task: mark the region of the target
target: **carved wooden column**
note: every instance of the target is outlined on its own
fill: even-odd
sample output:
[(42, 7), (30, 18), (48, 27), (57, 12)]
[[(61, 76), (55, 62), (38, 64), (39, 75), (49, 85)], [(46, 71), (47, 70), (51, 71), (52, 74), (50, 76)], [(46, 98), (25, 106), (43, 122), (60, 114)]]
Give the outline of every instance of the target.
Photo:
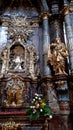
[(64, 6), (62, 12), (64, 16), (65, 25), (67, 37), (68, 43), (69, 52), (70, 64), (71, 73), (73, 73), (73, 30), (71, 24), (70, 12), (68, 0), (64, 0)]
[(43, 27), (43, 75), (51, 75), (50, 67), (48, 66), (47, 65), (47, 56), (48, 50), (48, 46), (50, 42), (50, 38), (49, 29), (49, 25), (48, 20), (49, 14), (46, 12), (45, 11), (42, 15)]

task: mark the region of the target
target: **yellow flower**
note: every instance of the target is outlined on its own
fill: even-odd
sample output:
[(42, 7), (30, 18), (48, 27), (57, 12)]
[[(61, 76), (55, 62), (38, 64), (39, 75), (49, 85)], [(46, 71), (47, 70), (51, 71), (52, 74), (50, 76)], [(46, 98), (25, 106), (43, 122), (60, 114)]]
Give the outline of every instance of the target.
[(43, 101), (40, 105), (40, 108), (44, 108), (45, 104), (46, 105)]

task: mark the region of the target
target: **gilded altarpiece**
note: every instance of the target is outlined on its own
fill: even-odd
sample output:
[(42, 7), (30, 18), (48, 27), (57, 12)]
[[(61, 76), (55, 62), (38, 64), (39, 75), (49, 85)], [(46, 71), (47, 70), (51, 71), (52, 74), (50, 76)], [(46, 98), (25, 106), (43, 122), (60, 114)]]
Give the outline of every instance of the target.
[[(0, 69), (1, 89), (1, 105), (4, 109), (5, 110), (10, 111), (8, 108), (22, 108), (23, 109), (28, 107), (31, 99), (36, 91), (37, 83), (37, 79), (39, 75), (40, 71), (38, 63), (39, 57), (36, 52), (35, 46), (34, 45), (30, 39), (33, 35), (33, 28), (31, 23), (30, 25), (30, 21), (28, 21), (26, 17), (16, 17), (14, 15), (12, 19), (8, 18), (6, 22), (3, 18), (3, 24), (7, 25), (8, 27), (7, 31), (8, 35), (8, 44), (3, 47), (0, 55), (1, 71)], [(17, 109), (13, 109), (15, 110)]]

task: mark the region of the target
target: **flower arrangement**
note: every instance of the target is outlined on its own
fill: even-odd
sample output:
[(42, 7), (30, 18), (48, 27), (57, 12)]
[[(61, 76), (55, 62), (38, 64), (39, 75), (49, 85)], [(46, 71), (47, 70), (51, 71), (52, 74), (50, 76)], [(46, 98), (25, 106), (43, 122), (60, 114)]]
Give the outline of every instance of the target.
[(26, 111), (27, 114), (30, 115), (30, 121), (34, 120), (35, 119), (36, 120), (41, 116), (52, 118), (52, 114), (51, 110), (47, 105), (43, 96), (43, 95), (35, 93), (35, 97), (32, 99), (31, 104), (32, 104)]

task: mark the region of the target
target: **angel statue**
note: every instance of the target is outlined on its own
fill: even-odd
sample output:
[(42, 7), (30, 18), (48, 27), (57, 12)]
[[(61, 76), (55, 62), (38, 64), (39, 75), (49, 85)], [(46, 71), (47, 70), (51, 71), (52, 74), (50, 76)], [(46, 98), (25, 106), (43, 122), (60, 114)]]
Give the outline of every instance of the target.
[(68, 57), (69, 53), (68, 55), (68, 50), (65, 45), (65, 44), (61, 42), (60, 38), (56, 38), (56, 42), (55, 43), (51, 43), (49, 46), (48, 51), (48, 63), (50, 63), (53, 67), (53, 71), (54, 69), (55, 74), (66, 74), (65, 69), (65, 59)]

